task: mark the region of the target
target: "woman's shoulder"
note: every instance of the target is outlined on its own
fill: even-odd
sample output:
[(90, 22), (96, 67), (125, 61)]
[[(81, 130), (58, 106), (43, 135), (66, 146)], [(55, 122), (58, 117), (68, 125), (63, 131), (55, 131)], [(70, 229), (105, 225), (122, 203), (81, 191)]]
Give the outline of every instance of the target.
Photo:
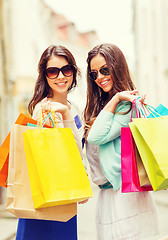
[(42, 102), (41, 101), (39, 102), (35, 105), (34, 110), (36, 109), (40, 109)]
[(37, 103), (34, 108), (32, 117), (37, 116), (38, 116), (41, 110), (42, 104), (44, 101), (45, 99), (46, 101), (46, 97), (44, 98)]
[(37, 112), (38, 114), (41, 108), (41, 101), (37, 103), (34, 108), (32, 118), (34, 118), (37, 114)]

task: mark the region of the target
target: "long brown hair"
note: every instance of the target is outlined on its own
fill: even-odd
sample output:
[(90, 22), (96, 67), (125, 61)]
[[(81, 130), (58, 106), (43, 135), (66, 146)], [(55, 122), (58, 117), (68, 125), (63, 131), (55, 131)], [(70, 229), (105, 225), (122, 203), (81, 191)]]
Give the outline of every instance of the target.
[(94, 81), (89, 78), (89, 73), (91, 70), (90, 63), (93, 57), (97, 56), (98, 54), (102, 55), (105, 59), (110, 72), (111, 79), (113, 80), (113, 87), (112, 89), (113, 93), (112, 97), (113, 96), (118, 92), (135, 89), (133, 82), (132, 82), (127, 63), (125, 57), (122, 52), (116, 45), (112, 44), (100, 44), (95, 47), (88, 53), (87, 64), (87, 99), (86, 106), (84, 111), (85, 131), (85, 135), (87, 135), (87, 131), (89, 130), (95, 119), (101, 110), (102, 110), (109, 99), (109, 94), (108, 92), (104, 92)]
[(36, 104), (46, 97), (50, 94), (51, 94), (51, 90), (48, 84), (46, 77), (46, 69), (47, 63), (51, 57), (58, 56), (64, 57), (67, 61), (69, 65), (70, 64), (74, 65), (76, 70), (73, 75), (73, 81), (71, 85), (68, 90), (68, 92), (75, 87), (76, 87), (77, 83), (77, 73), (80, 77), (80, 71), (76, 64), (76, 62), (73, 56), (70, 51), (66, 48), (62, 46), (57, 46), (51, 45), (42, 53), (38, 66), (38, 77), (35, 85), (34, 94), (28, 106), (28, 110), (31, 115), (32, 115), (34, 109)]

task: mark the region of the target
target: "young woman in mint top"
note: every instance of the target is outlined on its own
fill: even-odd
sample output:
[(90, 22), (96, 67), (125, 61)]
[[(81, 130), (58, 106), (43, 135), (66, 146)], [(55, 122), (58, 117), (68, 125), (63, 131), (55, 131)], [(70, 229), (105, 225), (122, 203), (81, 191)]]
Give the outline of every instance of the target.
[[(131, 117), (131, 102), (135, 99), (138, 92), (135, 88), (130, 76), (128, 66), (125, 57), (119, 48), (112, 44), (102, 44), (95, 47), (88, 53), (87, 64), (87, 101), (84, 113), (85, 123), (85, 134), (86, 152), (89, 163), (90, 163), (91, 175), (93, 182), (98, 185), (100, 189), (97, 204), (96, 217), (97, 239), (100, 240), (141, 240), (156, 235), (158, 231), (157, 215), (154, 201), (150, 192), (121, 193), (121, 127), (128, 127)], [(145, 95), (138, 100), (143, 103)]]

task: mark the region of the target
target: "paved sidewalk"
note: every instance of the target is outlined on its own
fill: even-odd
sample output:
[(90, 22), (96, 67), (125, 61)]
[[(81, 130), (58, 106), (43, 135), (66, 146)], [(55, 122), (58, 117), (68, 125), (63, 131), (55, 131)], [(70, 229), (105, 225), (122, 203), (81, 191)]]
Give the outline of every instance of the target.
[[(94, 197), (90, 199), (89, 200), (86, 204), (79, 204), (78, 207), (78, 239), (81, 240), (96, 240), (95, 218), (96, 199), (97, 197), (97, 188), (94, 184), (92, 187), (94, 193)], [(0, 208), (0, 240), (14, 240), (15, 238), (16, 231), (17, 227), (17, 220), (12, 214), (5, 210), (4, 206)]]
[(17, 219), (12, 214), (7, 211), (6, 211), (4, 206), (0, 206), (0, 240), (12, 240), (14, 239), (17, 227)]
[(0, 219), (0, 240), (14, 240), (15, 238), (17, 223), (17, 219), (11, 219), (13, 218), (9, 219), (10, 218), (6, 219), (6, 218), (4, 219)]
[[(89, 200), (88, 203), (82, 205), (78, 205), (78, 236), (79, 240), (96, 240), (95, 218), (96, 201), (97, 197), (98, 191), (97, 187), (94, 184), (93, 187), (94, 197)], [(166, 189), (165, 191), (161, 191), (155, 192), (153, 193), (156, 200), (158, 211), (160, 227), (160, 234), (158, 237), (154, 238), (144, 239), (147, 240), (161, 240), (164, 236), (168, 235), (168, 192)], [(5, 210), (2, 210), (5, 208), (0, 208), (0, 240), (14, 240), (17, 226), (17, 219), (11, 214)]]

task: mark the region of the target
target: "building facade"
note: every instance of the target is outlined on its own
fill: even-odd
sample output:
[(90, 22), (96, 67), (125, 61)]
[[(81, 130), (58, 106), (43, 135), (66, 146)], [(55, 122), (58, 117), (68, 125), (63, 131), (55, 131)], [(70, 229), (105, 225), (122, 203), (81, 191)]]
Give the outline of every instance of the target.
[[(69, 49), (75, 57), (83, 76), (79, 81), (77, 89), (69, 95), (70, 99), (81, 112), (85, 102), (86, 89), (85, 78), (85, 69), (87, 53), (92, 46), (98, 40), (95, 32), (94, 31), (83, 33), (78, 32), (74, 24), (68, 20), (65, 16), (59, 14), (43, 0), (26, 0), (22, 1), (18, 0), (14, 1), (10, 0), (11, 10), (12, 10), (11, 17), (12, 43), (12, 67), (11, 78), (13, 79), (14, 91), (13, 97), (14, 101), (13, 109), (15, 109), (13, 119), (17, 118), (19, 112), (23, 112), (27, 114), (27, 105), (32, 96), (35, 83), (37, 76), (37, 66), (42, 52), (50, 45), (63, 45)], [(79, 101), (76, 101), (77, 97)]]
[(8, 39), (9, 30), (8, 26), (6, 24), (9, 20), (8, 4), (6, 1), (2, 0), (0, 2), (0, 142), (1, 144), (7, 132), (7, 115), (8, 103), (10, 99), (10, 95), (11, 93), (9, 77), (10, 65), (10, 49), (8, 43), (9, 45), (9, 37)]
[(149, 1), (143, 0), (139, 1), (133, 0), (134, 21), (133, 22), (134, 37), (135, 55), (135, 75), (137, 86), (141, 93), (147, 93), (147, 101), (155, 107), (161, 103), (168, 107), (168, 0), (147, 0)]

